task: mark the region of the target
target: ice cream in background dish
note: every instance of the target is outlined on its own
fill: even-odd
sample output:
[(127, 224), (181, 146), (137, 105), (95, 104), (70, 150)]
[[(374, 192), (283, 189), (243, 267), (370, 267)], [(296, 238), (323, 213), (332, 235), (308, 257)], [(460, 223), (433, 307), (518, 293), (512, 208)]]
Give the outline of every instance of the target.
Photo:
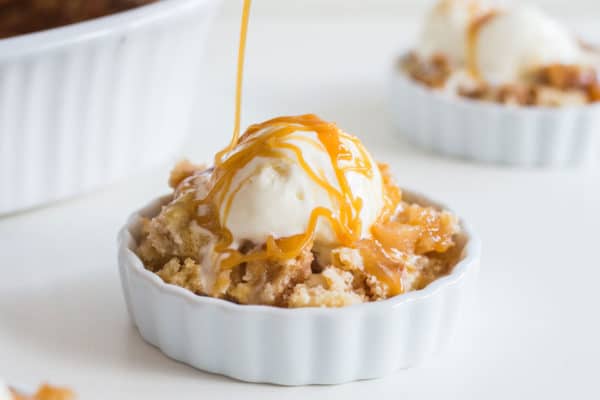
[(600, 100), (600, 93), (597, 75), (600, 59), (596, 51), (582, 44), (574, 34), (562, 24), (536, 7), (522, 4), (511, 7), (496, 7), (474, 0), (442, 0), (426, 18), (420, 39), (413, 52), (402, 60), (401, 67), (416, 80), (432, 88), (476, 99), (510, 104), (527, 105), (556, 106), (584, 104)]
[(496, 11), (486, 22), (475, 28), (473, 48), (468, 56), (473, 58), (472, 62), (476, 73), (487, 82), (499, 84), (517, 82), (530, 72), (542, 67), (555, 64), (573, 65), (586, 63), (585, 52), (577, 40), (566, 28), (557, 21), (547, 16), (539, 8), (528, 6), (522, 6), (513, 10), (507, 11)]
[(454, 240), (460, 229), (457, 218), (449, 212), (409, 201), (393, 181), (386, 166), (377, 164), (359, 140), (336, 126), (313, 115), (276, 118), (250, 127), (240, 139), (216, 155), (212, 169), (183, 162), (172, 173), (173, 196), (158, 215), (144, 220), (142, 236), (137, 252), (147, 269), (156, 273), (166, 282), (184, 287), (197, 294), (221, 298), (243, 304), (260, 304), (287, 307), (322, 306), (340, 306), (383, 299), (427, 286), (433, 280), (450, 272), (460, 256), (461, 249)]
[(445, 0), (439, 2), (430, 12), (426, 18), (424, 24), (416, 50), (421, 57), (428, 58), (435, 56), (437, 54), (443, 53), (457, 62), (466, 62), (467, 46), (465, 38), (465, 33), (469, 28), (470, 24), (476, 19), (485, 14), (488, 9), (482, 2), (475, 0)]

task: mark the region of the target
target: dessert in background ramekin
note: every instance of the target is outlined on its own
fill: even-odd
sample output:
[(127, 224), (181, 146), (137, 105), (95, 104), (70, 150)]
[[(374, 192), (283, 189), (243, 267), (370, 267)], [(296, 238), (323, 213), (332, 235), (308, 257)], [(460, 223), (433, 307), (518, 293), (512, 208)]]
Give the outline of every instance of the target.
[(401, 58), (394, 69), (391, 96), (393, 119), (400, 131), (416, 143), (440, 153), (486, 162), (528, 166), (566, 166), (584, 164), (592, 160), (597, 152), (597, 131), (600, 126), (600, 82), (598, 75), (600, 64), (600, 53), (592, 47), (583, 44), (562, 25), (536, 8), (525, 6), (504, 9), (485, 6), (478, 0), (441, 0), (430, 13), (417, 46)]
[(0, 213), (6, 213), (31, 207), (92, 190), (171, 159), (177, 152), (187, 133), (195, 97), (199, 92), (199, 69), (203, 45), (209, 24), (219, 4), (219, 0), (169, 0), (154, 3), (111, 15), (57, 28), (8, 38), (0, 40), (0, 187)]
[(384, 166), (377, 165), (359, 140), (311, 114), (298, 117), (282, 117), (251, 126), (245, 134), (216, 156), (213, 168), (208, 169), (185, 163), (176, 168), (170, 179), (175, 192), (135, 214), (119, 236), (119, 260), (121, 277), (130, 314), (143, 337), (171, 357), (204, 370), (244, 380), (286, 384), (335, 383), (381, 376), (398, 368), (412, 366), (434, 352), (451, 331), (465, 291), (479, 263), (479, 240), (453, 213), (423, 197), (398, 189)]

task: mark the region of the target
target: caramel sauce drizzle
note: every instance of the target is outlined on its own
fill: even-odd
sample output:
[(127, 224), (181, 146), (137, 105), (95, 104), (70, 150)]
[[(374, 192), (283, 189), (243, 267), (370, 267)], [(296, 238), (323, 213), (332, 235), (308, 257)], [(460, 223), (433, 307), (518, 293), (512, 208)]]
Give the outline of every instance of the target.
[[(357, 138), (339, 130), (335, 124), (324, 121), (314, 115), (308, 115), (280, 117), (249, 127), (233, 151), (224, 153), (221, 157), (215, 159), (215, 168), (213, 174), (213, 185), (205, 198), (198, 202), (202, 210), (211, 210), (198, 217), (199, 225), (213, 232), (219, 239), (214, 251), (227, 255), (221, 262), (221, 268), (228, 269), (245, 262), (265, 260), (284, 260), (296, 258), (305, 247), (311, 243), (319, 220), (323, 219), (329, 222), (340, 245), (351, 246), (361, 238), (362, 224), (360, 216), (364, 200), (353, 195), (347, 176), (350, 171), (361, 174), (369, 179), (373, 178), (374, 168), (366, 151)], [(234, 198), (245, 183), (245, 179), (232, 188), (234, 177), (253, 160), (258, 157), (277, 159), (290, 158), (290, 154), (307, 175), (321, 188), (327, 192), (333, 203), (338, 206), (333, 210), (319, 206), (312, 211), (306, 231), (302, 234), (281, 238), (269, 237), (264, 249), (247, 254), (243, 254), (232, 248), (233, 237), (230, 231), (219, 222), (218, 211), (223, 210), (223, 221), (227, 220)], [(335, 177), (335, 183), (330, 182), (322, 176), (305, 159), (300, 147), (290, 142), (290, 137), (296, 132), (314, 132), (317, 139), (302, 136), (313, 145), (319, 145), (329, 156)], [(350, 142), (359, 153), (355, 155), (344, 142)], [(390, 215), (388, 210), (381, 214)]]
[(240, 37), (238, 51), (238, 58), (236, 82), (235, 113), (234, 124), (234, 131), (229, 146), (216, 155), (216, 159), (220, 160), (223, 155), (233, 149), (239, 141), (241, 120), (242, 97), (243, 81), (243, 74), (244, 68), (248, 26), (251, 6), (251, 0), (244, 0), (241, 21)]
[[(318, 222), (324, 220), (328, 222), (341, 246), (355, 247), (361, 238), (362, 226), (360, 215), (364, 201), (353, 194), (347, 176), (349, 172), (361, 174), (369, 179), (373, 178), (375, 168), (383, 168), (371, 163), (369, 155), (359, 139), (340, 130), (335, 124), (324, 121), (312, 114), (280, 117), (252, 126), (240, 137), (241, 102), (245, 51), (251, 0), (244, 0), (238, 57), (234, 131), (229, 145), (215, 155), (211, 189), (205, 197), (197, 201), (197, 223), (214, 234), (218, 238), (213, 251), (221, 255), (219, 269), (227, 270), (243, 263), (271, 260), (280, 261), (296, 258), (313, 241)], [(249, 178), (238, 183), (236, 187), (232, 187), (235, 175), (257, 157), (277, 159), (293, 159), (316, 184), (327, 192), (334, 205), (333, 209), (318, 207), (312, 210), (305, 233), (279, 238), (270, 236), (263, 247), (249, 253), (243, 253), (232, 247), (234, 240), (232, 233), (222, 224), (219, 212), (223, 211), (222, 220), (226, 221), (235, 198)], [(335, 183), (329, 182), (322, 172), (316, 171), (305, 159), (300, 147), (290, 142), (291, 138), (324, 150), (329, 156), (335, 177)], [(365, 269), (389, 285), (393, 294), (402, 293), (399, 266), (393, 267), (388, 259), (365, 261)], [(392, 218), (401, 198), (400, 190), (385, 175), (383, 185), (384, 205), (376, 223), (382, 223)], [(297, 132), (315, 132), (316, 138), (293, 134)], [(352, 144), (353, 149), (349, 149), (348, 142)]]
[(467, 30), (466, 47), (466, 53), (467, 71), (475, 80), (482, 81), (482, 76), (479, 68), (478, 61), (477, 46), (480, 32), (483, 27), (501, 13), (497, 10), (493, 10), (482, 15), (471, 22)]

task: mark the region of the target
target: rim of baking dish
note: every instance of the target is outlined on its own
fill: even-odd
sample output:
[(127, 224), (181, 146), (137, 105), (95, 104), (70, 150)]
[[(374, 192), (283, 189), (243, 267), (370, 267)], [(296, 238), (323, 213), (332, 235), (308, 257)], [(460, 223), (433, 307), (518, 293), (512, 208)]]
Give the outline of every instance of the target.
[(0, 39), (0, 61), (13, 57), (48, 51), (65, 46), (72, 45), (139, 29), (151, 24), (159, 23), (187, 14), (186, 12), (211, 3), (217, 3), (221, 0), (159, 0), (158, 2), (135, 7), (131, 9), (100, 17), (50, 29)]
[[(452, 286), (461, 280), (471, 268), (476, 268), (481, 258), (481, 240), (470, 225), (459, 217), (465, 240), (463, 252), (464, 256), (454, 267), (451, 273), (437, 279), (421, 290), (413, 291), (380, 301), (357, 304), (338, 308), (323, 307), (284, 308), (265, 305), (244, 305), (213, 297), (198, 295), (179, 286), (165, 283), (159, 276), (145, 268), (142, 261), (129, 247), (129, 241), (136, 241), (130, 230), (145, 210), (158, 207), (172, 196), (167, 195), (158, 198), (132, 214), (118, 236), (118, 243), (119, 251), (124, 250), (128, 256), (123, 262), (127, 265), (119, 265), (119, 268), (128, 268), (164, 294), (179, 297), (193, 304), (211, 305), (226, 311), (245, 313), (273, 314), (283, 316), (288, 316), (305, 313), (326, 314), (338, 314), (343, 312), (368, 311), (392, 309), (407, 303), (428, 298), (447, 287)], [(444, 205), (433, 200), (419, 192), (403, 189), (403, 192), (413, 197), (427, 200), (432, 206), (447, 209)]]
[[(393, 72), (393, 79), (402, 81), (408, 85), (413, 89), (434, 97), (447, 105), (460, 107), (471, 111), (492, 110), (498, 110), (507, 114), (522, 115), (559, 114), (577, 112), (587, 112), (591, 113), (600, 112), (600, 102), (592, 103), (584, 105), (575, 105), (559, 107), (541, 106), (522, 106), (506, 105), (472, 99), (461, 96), (443, 92), (438, 90), (434, 90), (414, 80), (406, 73), (399, 68), (397, 63), (394, 63)], [(395, 88), (392, 84), (393, 91), (395, 92)]]

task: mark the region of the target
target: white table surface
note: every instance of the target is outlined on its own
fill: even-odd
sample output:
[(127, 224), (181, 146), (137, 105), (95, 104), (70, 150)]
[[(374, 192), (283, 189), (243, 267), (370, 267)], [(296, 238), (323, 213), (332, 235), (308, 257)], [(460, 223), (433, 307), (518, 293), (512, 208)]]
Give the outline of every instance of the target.
[[(600, 170), (594, 168), (572, 171), (539, 171), (492, 167), (438, 158), (414, 148), (395, 135), (385, 113), (385, 80), (397, 48), (411, 39), (415, 26), (400, 19), (274, 22), (258, 18), (252, 22), (249, 40), (244, 120), (246, 124), (282, 114), (315, 112), (363, 138), (376, 157), (391, 164), (401, 185), (421, 190), (450, 204), (477, 227), (484, 241), (484, 256), (477, 300), (465, 313), (457, 335), (446, 352), (421, 367), (399, 372), (383, 379), (337, 386), (288, 388), (243, 383), (201, 372), (170, 360), (142, 340), (128, 320), (117, 274), (115, 235), (129, 213), (167, 189), (168, 165), (99, 192), (43, 208), (0, 219), (0, 373), (8, 382), (30, 385), (45, 381), (72, 385), (84, 399), (243, 399), (370, 398), (452, 399), (563, 398), (599, 398), (600, 322), (600, 262), (596, 251), (600, 244)], [(183, 154), (204, 161), (228, 140), (232, 123), (232, 100), (237, 23), (220, 22), (211, 34), (203, 99), (196, 119), (202, 120)]]

